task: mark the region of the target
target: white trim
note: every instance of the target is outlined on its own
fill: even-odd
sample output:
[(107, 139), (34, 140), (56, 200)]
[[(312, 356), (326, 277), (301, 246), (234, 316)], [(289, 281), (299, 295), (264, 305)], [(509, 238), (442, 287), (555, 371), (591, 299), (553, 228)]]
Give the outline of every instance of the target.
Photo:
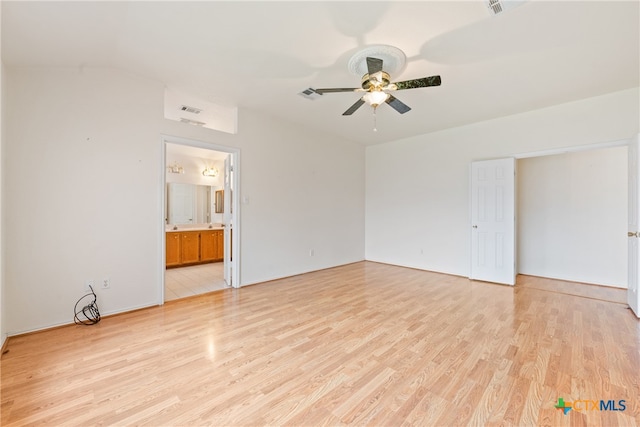
[[(234, 172), (232, 178), (233, 180), (234, 196), (232, 200), (233, 206), (232, 218), (234, 239), (239, 243), (241, 234), (239, 193), (240, 175), (240, 148), (224, 146), (170, 135), (161, 134), (162, 153), (161, 154), (161, 163), (160, 167), (162, 168), (161, 181), (159, 185), (161, 206), (160, 211), (164, 213), (162, 218), (166, 218), (166, 196), (164, 188), (166, 180), (166, 144), (169, 143), (189, 146), (227, 153), (233, 157)], [(161, 274), (159, 298), (160, 298), (159, 305), (164, 304), (164, 294), (165, 286), (164, 273), (166, 269), (166, 251), (164, 234), (166, 231), (164, 219), (159, 230), (161, 244), (158, 256), (160, 261)], [(231, 257), (233, 260), (233, 267), (231, 279), (235, 287), (240, 287), (240, 244), (232, 245)]]
[[(627, 160), (628, 164), (627, 174), (628, 178), (628, 195), (627, 199), (628, 209), (627, 231), (633, 233), (637, 233), (639, 227), (638, 220), (638, 207), (639, 203), (638, 196), (638, 190), (639, 180), (638, 173), (639, 169), (638, 160), (638, 153), (640, 142), (640, 133), (628, 140)], [(638, 291), (638, 271), (639, 267), (638, 252), (638, 244), (637, 237), (628, 236), (627, 253), (628, 262), (627, 281), (627, 304), (636, 317), (640, 318), (640, 294)]]
[(158, 211), (162, 213), (159, 240), (159, 253), (157, 253), (157, 258), (159, 261), (158, 267), (160, 271), (159, 274), (160, 279), (159, 281), (160, 285), (158, 297), (158, 305), (163, 305), (165, 300), (165, 282), (166, 260), (166, 222), (163, 218), (167, 218), (166, 205), (167, 205), (165, 188), (166, 184), (166, 141), (163, 135), (160, 140), (162, 145), (161, 154), (161, 163), (162, 171), (160, 175), (160, 182), (158, 186), (159, 192), (159, 200), (160, 206)]
[(517, 154), (512, 156), (516, 159), (520, 159), (553, 155), (563, 154), (567, 153), (601, 149), (622, 146), (628, 146), (629, 139), (624, 139), (622, 140), (616, 140), (605, 142), (582, 145), (573, 146), (540, 151)]
[[(41, 332), (61, 327), (75, 325), (74, 321), (62, 321), (60, 322), (56, 322), (52, 324), (38, 326), (27, 329), (9, 332), (5, 335), (8, 337), (12, 337), (19, 336), (36, 332)], [(155, 302), (149, 302), (151, 303), (127, 307), (118, 310), (105, 312), (100, 312), (101, 319), (103, 320), (107, 317), (127, 313), (134, 311), (150, 308), (159, 305)]]

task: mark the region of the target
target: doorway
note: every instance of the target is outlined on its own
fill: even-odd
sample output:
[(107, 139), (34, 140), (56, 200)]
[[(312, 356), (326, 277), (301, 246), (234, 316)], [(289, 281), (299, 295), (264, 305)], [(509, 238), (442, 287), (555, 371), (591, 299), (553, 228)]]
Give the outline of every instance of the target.
[(163, 226), (162, 233), (162, 268), (161, 303), (168, 301), (238, 286), (238, 244), (231, 244), (231, 236), (239, 236), (238, 209), (233, 189), (238, 187), (238, 150), (197, 141), (173, 137), (162, 137), (164, 171), (162, 183)]
[(518, 160), (518, 243), (517, 248), (519, 273), (526, 275), (553, 278), (574, 282), (623, 288), (627, 288), (627, 208), (628, 204), (627, 183), (627, 146), (619, 146), (527, 158)]
[[(603, 161), (600, 157), (614, 161), (619, 168), (615, 171), (622, 174), (616, 181), (626, 183), (626, 147), (629, 140), (619, 140), (602, 143), (571, 147), (562, 149), (520, 154), (513, 157), (519, 162), (525, 159), (545, 161), (557, 155), (582, 154), (595, 157), (583, 159), (570, 158), (572, 167), (552, 168), (553, 164), (545, 166), (542, 172), (532, 174), (530, 183), (523, 183), (520, 177), (513, 176), (514, 184), (517, 180), (520, 197), (514, 200), (515, 215), (517, 226), (513, 241), (509, 241), (505, 247), (513, 248), (516, 265), (515, 274), (530, 274), (548, 277), (560, 277), (564, 280), (586, 283), (604, 284), (616, 288), (626, 288), (626, 248), (624, 239), (615, 244), (617, 249), (598, 253), (598, 259), (588, 261), (588, 277), (596, 279), (586, 280), (584, 276), (571, 277), (567, 271), (587, 271), (584, 266), (585, 254), (580, 256), (574, 245), (577, 240), (584, 241), (583, 233), (587, 230), (589, 239), (597, 241), (584, 243), (578, 249), (584, 251), (595, 247), (600, 248), (607, 239), (624, 237), (626, 202), (626, 192), (622, 184), (622, 194), (614, 194), (615, 185), (602, 178), (586, 186), (576, 187), (576, 181), (586, 180), (573, 175), (571, 171), (578, 161), (586, 164), (580, 165), (582, 173), (590, 173), (597, 161)], [(551, 192), (545, 192), (536, 199), (529, 199), (529, 206), (521, 200), (522, 193), (545, 189), (556, 190), (559, 184), (559, 176), (549, 176), (551, 170), (558, 174), (569, 173), (564, 182), (570, 191), (564, 191), (576, 200), (563, 200), (568, 206), (563, 210), (550, 198)], [(576, 206), (581, 207), (585, 199), (591, 199), (599, 186), (599, 193), (607, 196), (605, 205), (611, 204), (611, 197), (615, 195), (616, 217), (595, 210), (588, 212), (583, 208), (576, 213)], [(523, 210), (534, 214), (546, 221), (551, 218), (555, 221), (560, 217), (565, 225), (558, 233), (545, 234), (546, 228), (535, 224), (535, 219), (523, 216)], [(606, 215), (610, 222), (602, 237), (583, 225), (580, 229), (581, 221), (588, 219), (593, 220)], [(539, 254), (551, 253), (551, 249), (561, 253), (550, 257), (561, 259), (560, 267), (566, 270), (554, 270), (548, 259), (540, 259)], [(599, 258), (606, 258), (610, 252), (617, 263), (613, 268), (618, 274), (612, 279), (611, 272), (598, 275), (598, 269), (606, 271), (603, 265), (611, 267), (614, 261), (604, 262)], [(539, 185), (543, 178), (553, 178), (546, 187)], [(472, 244), (471, 264), (477, 256)], [(578, 227), (572, 236), (568, 229), (574, 226)], [(602, 155), (604, 149), (611, 149), (607, 156)], [(474, 206), (472, 202), (470, 218), (473, 218)], [(572, 267), (568, 261), (575, 261), (577, 266)], [(556, 223), (548, 222), (545, 226)], [(542, 211), (545, 207), (549, 212)]]

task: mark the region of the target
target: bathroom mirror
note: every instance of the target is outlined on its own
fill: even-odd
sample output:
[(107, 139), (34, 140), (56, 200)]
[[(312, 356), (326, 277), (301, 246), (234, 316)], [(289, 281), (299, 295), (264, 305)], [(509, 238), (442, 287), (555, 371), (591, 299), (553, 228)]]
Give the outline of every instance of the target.
[(216, 191), (215, 192), (215, 213), (223, 213), (224, 211), (224, 191), (222, 190), (218, 190)]
[(211, 222), (212, 192), (212, 186), (190, 184), (174, 183), (168, 183), (166, 199), (167, 201), (167, 224), (177, 225), (196, 224), (206, 224)]

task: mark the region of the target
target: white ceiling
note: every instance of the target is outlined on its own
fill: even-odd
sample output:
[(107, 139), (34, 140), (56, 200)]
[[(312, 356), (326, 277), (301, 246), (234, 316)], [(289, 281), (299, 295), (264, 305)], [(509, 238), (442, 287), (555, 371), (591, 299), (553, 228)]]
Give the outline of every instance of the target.
[[(2, 58), (6, 66), (115, 67), (164, 82), (166, 86), (224, 106), (247, 108), (366, 144), (379, 143), (640, 86), (639, 1), (554, 1), (534, 0), (496, 16), (491, 16), (482, 0), (446, 1), (376, 2), (273, 2), (269, 1), (249, 2), (174, 2), (2, 1)], [(400, 91), (394, 95), (413, 109), (402, 116), (385, 104), (377, 110), (377, 132), (373, 132), (373, 110), (365, 106), (348, 118), (341, 114), (359, 98), (355, 93), (326, 94), (313, 102), (297, 94), (308, 87), (357, 87), (360, 79), (348, 72), (347, 64), (352, 54), (373, 43), (398, 47), (407, 55), (407, 65), (400, 75), (391, 75), (393, 82), (440, 74), (442, 86)]]

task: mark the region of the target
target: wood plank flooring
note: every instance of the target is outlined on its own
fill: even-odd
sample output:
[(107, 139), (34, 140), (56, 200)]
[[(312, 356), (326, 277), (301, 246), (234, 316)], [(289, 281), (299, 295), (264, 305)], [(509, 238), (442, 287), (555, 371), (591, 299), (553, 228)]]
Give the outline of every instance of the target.
[(627, 305), (627, 290), (614, 287), (580, 283), (568, 281), (551, 279), (524, 275), (519, 275), (517, 279), (517, 286), (521, 288), (535, 289), (578, 296), (623, 304)]
[[(9, 352), (1, 358), (1, 425), (6, 426), (41, 425), (166, 425), (279, 425), (308, 426), (331, 425), (408, 426), (489, 425), (606, 426), (640, 424), (640, 323), (624, 304), (524, 286), (510, 287), (470, 281), (464, 278), (368, 262), (363, 262), (238, 289), (229, 289), (168, 303), (163, 306), (105, 318), (96, 326), (70, 326), (9, 339)], [(625, 411), (588, 410), (580, 403), (566, 414), (554, 407), (562, 397), (566, 403), (587, 400), (625, 400)]]

